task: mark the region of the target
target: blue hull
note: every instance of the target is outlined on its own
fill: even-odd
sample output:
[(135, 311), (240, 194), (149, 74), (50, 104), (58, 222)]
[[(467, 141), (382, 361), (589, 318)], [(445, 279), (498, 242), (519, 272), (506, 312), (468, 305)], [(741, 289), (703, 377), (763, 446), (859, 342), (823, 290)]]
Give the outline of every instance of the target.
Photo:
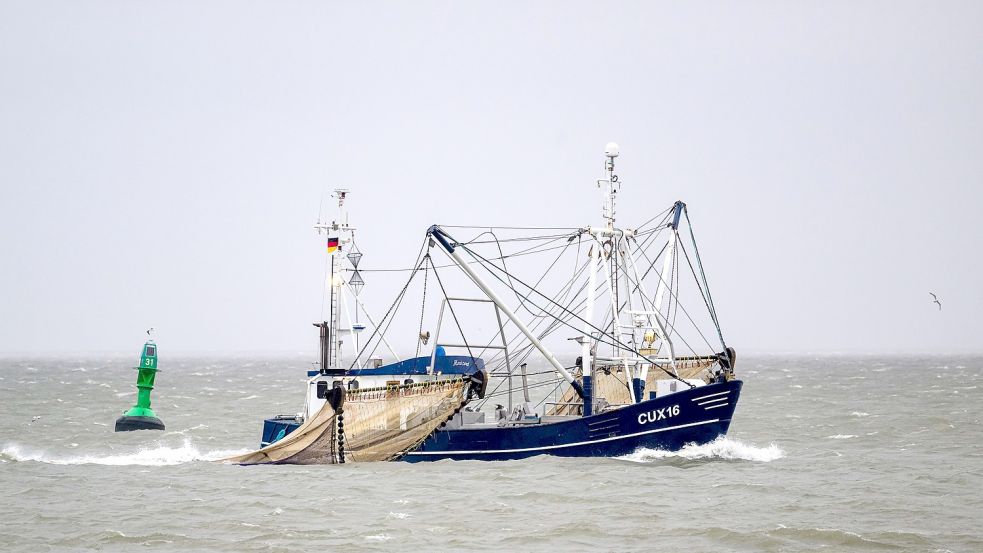
[(301, 426), (295, 417), (278, 416), (264, 420), (262, 439), (260, 444), (260, 448), (265, 447), (281, 439)]
[(630, 454), (640, 448), (677, 450), (690, 443), (704, 444), (726, 434), (739, 398), (743, 382), (734, 380), (695, 388), (599, 414), (551, 423), (520, 426), (443, 429), (435, 433), (416, 450), (405, 455), (402, 460), (410, 462), (443, 460), (510, 460), (542, 455), (577, 457), (610, 457)]

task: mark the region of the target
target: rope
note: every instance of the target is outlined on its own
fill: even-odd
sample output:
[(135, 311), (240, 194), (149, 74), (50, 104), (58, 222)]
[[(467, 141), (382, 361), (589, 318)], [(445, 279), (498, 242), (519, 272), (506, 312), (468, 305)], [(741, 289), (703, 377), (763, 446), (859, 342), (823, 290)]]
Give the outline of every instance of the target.
[[(416, 352), (414, 358), (415, 359), (419, 358), (420, 351), (422, 343), (422, 336), (425, 311), (428, 276), (429, 270), (425, 263), (424, 268), (424, 276), (422, 297), (420, 319), (417, 337), (417, 343)], [(430, 260), (429, 250), (423, 259)]]
[[(567, 244), (560, 245), (547, 248), (543, 247), (570, 235), (564, 235), (559, 238), (551, 240), (542, 244), (525, 249), (505, 256), (505, 258), (511, 258), (542, 253), (566, 247)], [(396, 269), (368, 269), (358, 268), (359, 272), (407, 272), (417, 270), (416, 268)], [(437, 269), (458, 267), (455, 263), (450, 263), (443, 265), (432, 265), (433, 268)], [(468, 264), (474, 264), (479, 263), (477, 260)], [(489, 258), (492, 260), (498, 260), (501, 258)], [(534, 251), (538, 248), (543, 248), (538, 251)]]
[[(557, 295), (562, 294), (564, 300), (569, 293), (578, 275), (578, 265), (575, 257), (574, 270), (573, 276), (561, 288)], [(546, 320), (551, 313), (547, 310), (546, 315), (539, 317), (530, 329), (532, 331), (536, 330), (544, 320)], [(561, 252), (561, 255), (557, 257), (547, 270), (543, 274), (535, 285), (538, 286), (548, 273), (551, 268), (557, 263), (564, 252)], [(516, 330), (516, 334), (510, 339), (506, 340), (506, 348), (524, 335), (520, 332)], [(492, 356), (488, 361), (488, 363), (494, 362), (499, 356), (506, 353), (500, 350)], [(504, 330), (504, 327), (496, 332), (489, 343), (494, 342)], [(528, 294), (524, 299), (520, 299), (520, 307), (528, 298)], [(578, 258), (579, 256), (580, 241), (578, 239)], [(481, 351), (479, 355), (483, 355), (487, 348)], [(517, 299), (519, 299), (518, 293), (512, 288), (516, 295)], [(529, 309), (525, 310), (536, 317)], [(570, 242), (566, 244), (569, 246)]]
[[(476, 361), (465, 334), (456, 315), (452, 304), (453, 302), (448, 299), (448, 296), (436, 269), (434, 267), (433, 271), (443, 294), (447, 305), (454, 321), (460, 333), (465, 346), (473, 363), (477, 366)], [(438, 345), (435, 341), (434, 348), (436, 349)], [(435, 367), (431, 367), (431, 371), (435, 371)], [(431, 259), (428, 254), (427, 259)]]
[[(625, 344), (615, 337), (611, 336), (601, 329), (557, 303), (513, 275), (513, 279), (556, 306), (567, 312), (575, 318), (601, 334), (607, 336), (622, 348), (634, 353), (642, 357), (646, 357), (629, 345)], [(666, 369), (660, 365), (654, 364), (668, 375), (682, 382), (692, 388), (694, 386)], [(458, 244), (460, 248), (466, 251), (474, 257), (487, 262), (485, 258), (464, 245)], [(500, 271), (505, 271), (493, 264), (488, 263), (493, 267)], [(501, 278), (488, 271), (494, 276), (504, 284)], [(574, 326), (564, 323), (573, 328)], [(601, 341), (599, 337), (597, 341)]]
[(575, 227), (529, 227), (507, 226), (497, 226), (475, 225), (436, 225), (442, 228), (459, 228), (468, 229), (466, 228), (481, 229), (486, 228), (491, 229), (495, 228), (505, 230), (580, 230)]
[(685, 247), (680, 242), (680, 249), (682, 249), (685, 257), (693, 275), (697, 286), (701, 293), (701, 298), (703, 299), (716, 328), (724, 350), (726, 352), (726, 346), (723, 341), (719, 326), (714, 316), (713, 310), (708, 297), (704, 296), (704, 291), (693, 267)]
[[(694, 327), (694, 328), (710, 349), (711, 351), (714, 349), (693, 319), (686, 308), (678, 301), (678, 298), (673, 291), (669, 289), (670, 298), (675, 299), (677, 304), (681, 308), (683, 312)], [(666, 320), (666, 324), (668, 325), (690, 350), (695, 355), (697, 355), (696, 351), (674, 327), (673, 325), (670, 325), (668, 320)], [(652, 267), (658, 259), (658, 256), (654, 260), (650, 260), (643, 250), (639, 250), (640, 252), (646, 260), (651, 262)], [(665, 283), (660, 274), (658, 274), (659, 280), (660, 282)]]
[(703, 267), (699, 254), (698, 248), (691, 222), (688, 213), (688, 208), (684, 206), (684, 212), (689, 230), (694, 249), (707, 297), (711, 316), (715, 324), (724, 352), (727, 349), (718, 320)]
[(657, 214), (645, 222), (640, 225), (636, 228), (636, 233), (656, 219), (662, 216), (662, 221), (656, 226), (661, 226), (668, 218), (669, 214), (672, 210), (676, 204), (672, 204), (669, 208)]
[[(547, 276), (569, 247), (572, 242), (568, 240), (561, 251), (549, 266), (544, 271), (541, 277), (537, 281), (533, 286), (539, 286), (544, 278)], [(542, 318), (548, 316), (545, 314), (541, 315), (537, 315), (527, 308), (525, 305), (528, 295), (520, 299), (518, 291), (510, 283), (509, 288), (512, 290), (519, 302), (518, 308), (524, 308), (532, 317)], [(497, 239), (495, 241), (501, 257), (502, 269), (508, 275), (504, 254), (495, 234), (490, 234)], [(567, 235), (562, 236), (567, 238)]]
[[(403, 298), (418, 270), (421, 262), (422, 264), (421, 256), (429, 239), (428, 235), (423, 242), (417, 256), (416, 267), (413, 271), (394, 301), (380, 321), (380, 324), (376, 326), (359, 353), (348, 370), (352, 370), (357, 363), (357, 360), (363, 358), (363, 354), (369, 346), (377, 334), (380, 334), (380, 329), (382, 324), (386, 324), (386, 328), (382, 332), (382, 336), (392, 323), (392, 318), (386, 323), (387, 319), (401, 303)], [(369, 355), (370, 358), (375, 352), (381, 340), (381, 338), (375, 345)]]

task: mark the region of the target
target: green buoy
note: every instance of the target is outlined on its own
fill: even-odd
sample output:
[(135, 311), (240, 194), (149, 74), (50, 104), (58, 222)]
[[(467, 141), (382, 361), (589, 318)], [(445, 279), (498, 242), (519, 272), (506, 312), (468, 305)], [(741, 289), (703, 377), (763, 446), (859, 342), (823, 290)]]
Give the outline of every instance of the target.
[(137, 403), (116, 420), (115, 432), (149, 429), (154, 430), (164, 430), (164, 425), (150, 407), (151, 403), (150, 395), (154, 384), (155, 376), (158, 370), (157, 346), (153, 340), (149, 340), (144, 344), (139, 367), (135, 367), (138, 372), (137, 382), (138, 394)]

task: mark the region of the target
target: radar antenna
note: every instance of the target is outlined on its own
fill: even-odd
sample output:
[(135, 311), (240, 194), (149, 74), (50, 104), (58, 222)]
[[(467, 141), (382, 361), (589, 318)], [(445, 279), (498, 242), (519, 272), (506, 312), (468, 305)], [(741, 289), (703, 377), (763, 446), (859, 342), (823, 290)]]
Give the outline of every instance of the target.
[(618, 177), (614, 172), (615, 167), (614, 162), (615, 158), (619, 155), (620, 149), (617, 143), (609, 142), (605, 148), (605, 155), (607, 159), (605, 163), (605, 169), (608, 174), (608, 178), (598, 180), (597, 184), (599, 188), (606, 185), (605, 198), (602, 210), (602, 217), (606, 220), (608, 229), (613, 229), (616, 215), (615, 204), (616, 193), (620, 189), (620, 185)]

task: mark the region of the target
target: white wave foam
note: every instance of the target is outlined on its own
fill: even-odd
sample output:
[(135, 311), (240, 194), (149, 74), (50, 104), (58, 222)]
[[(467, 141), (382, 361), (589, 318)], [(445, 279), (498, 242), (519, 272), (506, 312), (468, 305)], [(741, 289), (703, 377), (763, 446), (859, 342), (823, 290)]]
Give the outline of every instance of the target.
[(864, 417), (871, 416), (866, 412), (861, 412), (855, 411), (851, 413), (851, 416), (860, 417)]
[(771, 444), (765, 447), (759, 447), (721, 436), (712, 442), (702, 445), (690, 444), (677, 451), (642, 448), (629, 455), (618, 457), (618, 459), (642, 463), (646, 463), (662, 459), (675, 458), (694, 460), (705, 459), (739, 460), (759, 462), (769, 462), (784, 457), (785, 453), (777, 444)]
[(74, 465), (89, 464), (119, 466), (128, 465), (158, 466), (175, 465), (200, 461), (215, 461), (231, 456), (247, 452), (247, 450), (218, 450), (202, 452), (187, 439), (182, 446), (173, 447), (157, 443), (151, 447), (144, 448), (132, 453), (108, 454), (91, 454), (67, 456), (54, 455), (41, 451), (32, 451), (15, 444), (6, 444), (0, 452), (0, 458), (23, 462), (30, 461), (58, 465)]
[(827, 436), (827, 439), (850, 439), (858, 437), (857, 435), (841, 434), (837, 434), (835, 435)]

